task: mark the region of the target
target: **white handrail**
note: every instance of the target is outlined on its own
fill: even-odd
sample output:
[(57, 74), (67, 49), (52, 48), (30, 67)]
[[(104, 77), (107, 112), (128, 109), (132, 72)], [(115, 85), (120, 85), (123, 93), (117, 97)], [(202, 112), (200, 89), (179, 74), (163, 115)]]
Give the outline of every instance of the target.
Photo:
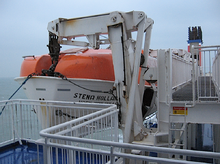
[[(149, 146), (133, 144), (126, 143), (122, 143), (110, 141), (99, 140), (83, 138), (74, 137), (57, 135), (58, 134), (53, 134), (43, 133), (41, 130), (40, 134), (41, 136), (46, 138), (49, 139), (53, 139), (69, 141), (76, 142), (84, 143), (93, 144), (99, 145), (112, 147), (116, 148), (133, 149), (146, 151), (153, 152), (182, 155), (199, 157), (208, 158), (219, 158), (220, 160), (220, 153), (214, 152), (199, 151), (193, 150), (178, 149), (159, 147)], [(55, 147), (73, 149), (71, 150), (77, 149), (73, 146), (56, 144), (54, 143), (48, 143), (47, 146), (51, 146)], [(82, 150), (84, 151), (89, 148), (82, 149), (84, 148), (79, 148), (79, 151)], [(121, 156), (122, 154), (114, 152), (115, 157), (116, 156), (120, 154)], [(95, 150), (96, 153), (101, 153), (102, 151)], [(134, 156), (137, 158), (141, 157), (138, 155), (139, 156)], [(91, 151), (92, 153), (92, 150), (89, 150), (89, 152)], [(184, 161), (185, 163), (188, 161)], [(107, 153), (106, 151), (105, 155)]]
[[(61, 123), (61, 124), (50, 127), (41, 131), (40, 134), (43, 133), (43, 134), (46, 133), (51, 133), (49, 132), (54, 131), (56, 130), (67, 126), (70, 125), (74, 124), (78, 122), (86, 120), (95, 116), (99, 115), (108, 111), (110, 111), (114, 109), (116, 109), (116, 105), (112, 104), (113, 105), (105, 109), (89, 114), (73, 120), (67, 122)], [(118, 112), (118, 110), (115, 111)]]

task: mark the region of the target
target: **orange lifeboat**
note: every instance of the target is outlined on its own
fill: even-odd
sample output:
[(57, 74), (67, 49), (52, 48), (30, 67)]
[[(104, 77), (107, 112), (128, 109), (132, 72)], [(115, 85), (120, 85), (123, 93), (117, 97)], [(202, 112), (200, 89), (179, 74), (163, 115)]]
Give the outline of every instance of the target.
[(58, 72), (64, 75), (68, 78), (74, 78), (93, 79), (97, 79), (102, 80), (113, 81), (115, 80), (114, 73), (111, 50), (106, 49), (96, 50), (90, 49), (86, 51), (85, 52), (72, 55), (64, 55), (59, 62), (56, 67), (55, 72)]
[[(60, 73), (68, 78), (89, 79), (94, 79), (110, 81), (115, 81), (114, 70), (112, 58), (111, 50), (107, 49), (101, 49), (97, 50), (85, 48), (83, 49), (75, 48), (77, 49), (70, 49), (65, 51), (61, 51), (59, 58), (59, 61), (56, 67), (55, 72), (59, 72)], [(34, 73), (38, 75), (41, 75), (42, 68), (48, 70), (51, 65), (51, 60), (50, 56), (47, 54), (45, 55), (34, 57), (25, 57), (25, 58), (22, 64), (21, 69), (20, 76), (22, 77), (27, 76), (32, 73)], [(144, 84), (149, 85), (147, 82)], [(140, 77), (140, 72), (139, 75)]]
[(38, 75), (40, 75), (43, 68), (44, 69), (49, 69), (49, 68), (51, 64), (51, 57), (47, 54), (48, 55), (36, 56), (37, 57), (33, 56), (28, 56), (24, 57), (24, 59), (21, 66), (20, 75), (21, 77), (25, 77), (29, 75), (30, 74), (34, 73)]
[[(63, 51), (59, 57), (59, 61), (56, 67), (55, 72), (58, 72), (69, 78), (95, 79), (113, 81), (115, 80), (114, 75), (114, 71), (112, 59), (111, 50), (106, 49), (96, 50), (91, 49), (87, 49), (82, 52), (78, 52), (77, 53), (75, 49), (64, 51)], [(51, 65), (51, 60), (50, 56), (47, 54), (45, 55), (34, 57), (25, 57), (25, 58), (22, 64), (20, 73), (20, 77), (27, 76), (32, 73), (34, 73), (38, 75), (41, 75), (42, 68), (48, 70)]]
[[(84, 85), (87, 83), (91, 85), (95, 83), (94, 87), (99, 87), (105, 90), (111, 88), (115, 80), (113, 63), (111, 50), (107, 49), (101, 49), (97, 50), (85, 48), (83, 49), (76, 48), (78, 49), (73, 49), (62, 51), (60, 53), (57, 66), (56, 64), (55, 72), (58, 72), (63, 75), (67, 78), (72, 80), (81, 81)], [(57, 78), (46, 78), (49, 77), (42, 74), (42, 70), (48, 70), (52, 63), (50, 55), (46, 54), (45, 55), (33, 57), (25, 57), (21, 67), (20, 77), (25, 77), (33, 73), (37, 76), (38, 74), (40, 78), (36, 78), (34, 84), (29, 82), (25, 90), (29, 95), (30, 99), (37, 99), (42, 97), (49, 100), (59, 100), (72, 101), (72, 95), (81, 94), (90, 95), (91, 93), (87, 91), (81, 91), (80, 88), (75, 87), (71, 90), (69, 85), (67, 90), (72, 92), (66, 92), (63, 96), (62, 94), (64, 92), (56, 92), (56, 89), (50, 90), (50, 87), (46, 89), (48, 85), (57, 87), (58, 86), (62, 88), (65, 85), (57, 82)], [(147, 110), (150, 107), (154, 92), (149, 83), (145, 81), (145, 86), (143, 98), (142, 115), (145, 116)], [(37, 88), (44, 88), (49, 92), (38, 92)], [(100, 98), (100, 95), (106, 97), (105, 93), (98, 93), (93, 95)], [(76, 97), (73, 101), (80, 102), (84, 102), (84, 100), (81, 100), (80, 97)], [(148, 64), (154, 62), (148, 60)], [(107, 103), (104, 100), (100, 103)], [(55, 83), (50, 83), (53, 79)], [(140, 78), (140, 71), (139, 69), (139, 80)], [(89, 102), (93, 102), (91, 99)], [(113, 103), (110, 100), (109, 103)], [(99, 86), (96, 85), (99, 83)]]

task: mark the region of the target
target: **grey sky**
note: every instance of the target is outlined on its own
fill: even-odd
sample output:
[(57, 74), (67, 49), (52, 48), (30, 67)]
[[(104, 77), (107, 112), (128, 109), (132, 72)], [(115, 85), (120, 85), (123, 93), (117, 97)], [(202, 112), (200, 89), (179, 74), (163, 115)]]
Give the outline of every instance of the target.
[(0, 77), (17, 77), (20, 73), (20, 66), (23, 60), (21, 56), (30, 55), (39, 55), (48, 53), (48, 50), (46, 46), (48, 43), (48, 37), (47, 26), (48, 22), (58, 18), (71, 18), (104, 13), (114, 11), (123, 11), (127, 12), (132, 10), (143, 11), (147, 14), (147, 16), (153, 19), (154, 23), (151, 40), (151, 44), (150, 48), (154, 49), (165, 48), (176, 48), (187, 49), (188, 30), (188, 26), (202, 26), (204, 45), (216, 45), (220, 44), (220, 0), (135, 0), (61, 0), (63, 1), (54, 0), (1, 0), (0, 5), (0, 18), (1, 22), (0, 31), (0, 46), (1, 50), (0, 53), (1, 57), (0, 64)]

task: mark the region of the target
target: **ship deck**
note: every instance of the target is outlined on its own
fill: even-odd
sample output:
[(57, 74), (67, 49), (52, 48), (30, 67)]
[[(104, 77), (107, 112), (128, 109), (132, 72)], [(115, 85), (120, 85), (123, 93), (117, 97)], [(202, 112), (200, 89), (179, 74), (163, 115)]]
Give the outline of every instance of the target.
[(13, 143), (12, 143), (5, 145), (7, 146), (0, 147), (0, 163), (6, 163), (10, 164), (14, 163), (18, 164), (31, 163), (43, 163), (43, 150), (42, 146), (37, 146), (36, 144), (27, 142), (26, 141), (22, 141), (22, 145), (20, 145), (18, 141)]
[[(0, 107), (5, 109), (3, 113), (5, 117), (0, 117), (0, 129), (2, 133), (0, 135), (0, 163), (14, 163), (18, 164), (23, 163), (83, 163), (87, 164), (104, 163), (121, 163), (123, 159), (133, 160), (132, 164), (136, 162), (150, 161), (160, 163), (165, 161), (169, 163), (192, 163), (195, 158), (191, 158), (192, 161), (186, 161), (177, 159), (159, 158), (154, 156), (161, 152), (167, 155), (170, 154), (179, 154), (191, 157), (205, 158), (209, 159), (216, 158), (220, 158), (219, 152), (211, 152), (191, 150), (185, 150), (152, 146), (137, 144), (123, 143), (118, 141), (119, 137), (118, 124), (118, 110), (115, 105), (101, 104), (76, 103), (70, 102), (41, 101), (31, 100), (12, 100), (0, 102)], [(40, 123), (43, 123), (38, 121), (37, 116), (34, 112), (33, 109), (38, 112), (46, 109), (55, 115), (61, 109), (67, 112), (69, 108), (76, 113), (80, 108), (80, 111), (84, 110), (85, 115), (69, 121), (67, 116), (57, 116), (56, 123), (58, 125), (51, 127), (51, 123), (47, 121), (48, 124), (43, 131)], [(146, 152), (149, 155), (131, 154), (121, 152), (120, 149), (127, 151), (137, 150)]]
[[(31, 142), (29, 142), (26, 140), (22, 140), (22, 144), (19, 143), (19, 141), (8, 144), (6, 146), (0, 147), (0, 163), (3, 164), (29, 164), (33, 164), (37, 163), (42, 164), (44, 163), (43, 149), (43, 145), (36, 144)], [(66, 151), (65, 153), (60, 149), (57, 150), (58, 154), (57, 156), (53, 155), (57, 152), (56, 151), (55, 149), (52, 149), (52, 156), (51, 163), (55, 163), (53, 164), (60, 163), (68, 163), (68, 159), (67, 158), (63, 158), (63, 156), (66, 156)], [(77, 151), (76, 154), (76, 163), (80, 163), (80, 161), (83, 161), (83, 157), (85, 157), (84, 153), (82, 152), (78, 153)], [(89, 164), (90, 162), (95, 164), (97, 163), (95, 158), (89, 158), (89, 155), (87, 155), (87, 160)], [(92, 159), (93, 161), (91, 162), (90, 160)]]

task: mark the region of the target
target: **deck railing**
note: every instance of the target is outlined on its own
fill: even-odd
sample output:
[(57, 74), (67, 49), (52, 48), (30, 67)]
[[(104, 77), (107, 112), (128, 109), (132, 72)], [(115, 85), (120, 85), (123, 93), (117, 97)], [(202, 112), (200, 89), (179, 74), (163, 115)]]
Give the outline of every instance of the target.
[(1, 130), (0, 137), (0, 143), (4, 143), (6, 141), (11, 140), (15, 141), (16, 140), (28, 139), (29, 140), (36, 140), (40, 138), (39, 134), (40, 130), (77, 118), (95, 112), (104, 108), (108, 107), (110, 105), (100, 104), (93, 104), (92, 108), (89, 104), (69, 102), (50, 101), (46, 101), (24, 100), (10, 100), (8, 101), (0, 101), (0, 111), (2, 111), (0, 118), (0, 125), (1, 123), (0, 130)]
[(40, 130), (42, 129), (39, 121), (38, 120), (36, 113), (36, 109), (40, 104), (39, 102), (22, 100), (11, 100), (9, 101), (1, 101), (0, 104), (0, 111), (2, 111), (1, 115), (0, 116), (0, 125), (1, 123), (0, 129), (1, 133), (0, 134), (0, 141), (1, 145), (10, 141), (14, 142), (17, 141), (21, 142), (22, 139), (35, 140), (40, 138), (39, 133)]
[(161, 158), (155, 157), (160, 153), (162, 153), (164, 157), (168, 157), (169, 154), (192, 156), (208, 158), (220, 158), (220, 154), (212, 152), (205, 152), (188, 150), (184, 150), (168, 148), (156, 147), (134, 144), (124, 143), (118, 142), (118, 111), (115, 106), (110, 106), (112, 107), (105, 108), (101, 110), (76, 119), (42, 130), (39, 134), (45, 139), (44, 148), (44, 163), (83, 163), (87, 164), (92, 163), (109, 163), (113, 164), (116, 163), (118, 164), (123, 162), (126, 163), (137, 163), (146, 161), (166, 163), (195, 163), (191, 161), (176, 160), (176, 159)]
[(220, 86), (220, 74), (219, 76), (220, 68), (220, 46), (219, 46), (217, 51), (215, 51), (216, 53), (216, 55), (215, 55), (212, 67), (212, 79), (215, 86), (216, 92), (217, 90), (218, 97), (219, 99), (220, 94), (219, 96)]
[[(192, 46), (192, 59), (187, 61), (182, 58), (178, 56), (172, 55), (172, 60), (168, 59), (170, 58), (171, 51), (163, 52), (161, 54), (165, 56), (160, 65), (158, 63), (160, 78), (158, 84), (162, 80), (160, 87), (165, 84), (165, 89), (167, 97), (173, 97), (172, 100), (167, 98), (167, 103), (170, 101), (180, 102), (184, 102), (187, 104), (193, 104), (193, 107), (197, 103), (210, 101), (215, 102), (219, 102), (219, 88), (220, 78), (219, 71), (220, 65), (219, 52), (220, 46)], [(169, 92), (172, 85), (172, 93)], [(161, 56), (157, 59), (160, 60)], [(169, 67), (172, 65), (172, 68)], [(166, 54), (170, 53), (169, 55)]]
[[(0, 102), (1, 109), (4, 109), (0, 117), (1, 125), (1, 147), (9, 142), (15, 142), (19, 141), (21, 145), (25, 141), (37, 144), (37, 151), (41, 150), (37, 155), (36, 162), (41, 163), (68, 163), (107, 163), (120, 163), (121, 161), (135, 163), (146, 161), (168, 163), (192, 163), (192, 161), (186, 161), (154, 157), (162, 153), (166, 157), (170, 154), (176, 154), (190, 156), (213, 158), (220, 158), (220, 153), (186, 150), (177, 150), (169, 148), (156, 147), (125, 143), (118, 142), (118, 137), (122, 137), (118, 133), (118, 111), (115, 105), (93, 104), (89, 104), (66, 102), (33, 101), (29, 100), (11, 100)], [(54, 116), (58, 118), (43, 122), (48, 124), (42, 126), (49, 127), (41, 131), (40, 135), (44, 138), (39, 140), (38, 132), (42, 129), (41, 119), (38, 115), (39, 111), (44, 111), (46, 108), (46, 117)], [(43, 153), (44, 161), (42, 158), (42, 150), (41, 146), (44, 146)], [(67, 114), (71, 110), (75, 112)], [(79, 116), (84, 112), (85, 116)], [(75, 114), (71, 118), (69, 114)], [(58, 124), (51, 127), (50, 126), (56, 123)]]
[(187, 52), (186, 51), (184, 55), (187, 56), (184, 58), (179, 55), (175, 55), (173, 51), (172, 58), (172, 89), (175, 90), (183, 86), (183, 85), (191, 80), (191, 77), (192, 63), (189, 59), (190, 57), (190, 53)]
[(220, 60), (218, 56), (219, 54), (219, 48), (220, 46), (199, 46), (191, 48), (193, 49), (192, 53), (193, 53), (197, 56), (196, 58), (200, 60), (198, 60), (193, 61), (196, 63), (193, 71), (195, 78), (195, 88), (194, 86), (195, 93), (194, 97), (198, 102), (203, 101), (214, 101), (219, 102), (219, 76), (219, 60)]
[[(41, 131), (41, 136), (45, 137), (45, 144), (44, 163), (60, 163), (64, 164), (69, 163), (82, 163), (86, 164), (93, 163), (107, 163), (111, 164), (128, 163), (140, 163), (147, 162), (172, 163), (196, 163), (196, 162), (166, 158), (164, 157), (168, 157), (168, 154), (173, 155), (185, 155), (190, 157), (215, 158), (220, 158), (220, 153), (199, 151), (188, 150), (157, 147), (148, 146), (135, 144), (123, 143), (112, 141), (108, 141), (104, 138), (100, 139), (94, 139), (97, 137), (84, 137), (81, 135), (75, 135), (74, 131), (83, 127), (81, 125), (73, 127), (72, 125), (78, 121), (76, 120), (74, 121), (70, 121), (63, 124), (46, 129)], [(97, 120), (100, 117), (98, 116), (94, 119), (90, 119), (89, 121), (85, 121), (84, 126), (90, 126), (86, 122), (90, 122), (92, 121), (94, 125), (97, 124)], [(66, 129), (59, 132), (52, 133), (59, 129)], [(164, 158), (158, 158), (157, 156), (158, 154), (163, 155)], [(83, 119), (91, 117), (89, 115), (83, 118)], [(101, 119), (98, 122), (100, 123)], [(111, 123), (112, 125), (115, 123)]]
[[(85, 160), (91, 161), (95, 160), (96, 161), (102, 161), (102, 164), (106, 162), (109, 156), (97, 153), (103, 151), (110, 151), (111, 147), (107, 145), (97, 144), (98, 143), (102, 143), (102, 141), (119, 142), (118, 127), (118, 111), (115, 105), (112, 105), (108, 107), (101, 110), (64, 123), (46, 129), (41, 131), (40, 135), (45, 138), (45, 144), (46, 150), (44, 156), (45, 160), (43, 161), (46, 163), (53, 163), (58, 161), (62, 161), (64, 163), (80, 163)], [(89, 139), (92, 139), (96, 141), (96, 143), (91, 142)], [(61, 151), (64, 156), (60, 156), (59, 150)]]

